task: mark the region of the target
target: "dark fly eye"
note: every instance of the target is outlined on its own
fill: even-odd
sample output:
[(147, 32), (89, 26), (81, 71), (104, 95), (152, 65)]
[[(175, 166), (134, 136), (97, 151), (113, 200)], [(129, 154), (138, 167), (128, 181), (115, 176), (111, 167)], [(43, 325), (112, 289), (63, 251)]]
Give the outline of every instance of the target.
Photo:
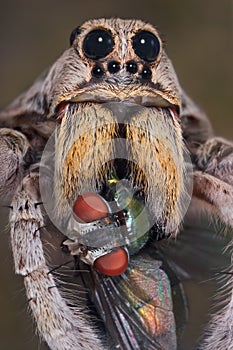
[(84, 40), (83, 45), (83, 50), (85, 55), (89, 58), (95, 60), (97, 60), (106, 56), (113, 50), (114, 42), (112, 35), (109, 30), (101, 29), (97, 29), (88, 33)]
[(155, 35), (150, 32), (145, 30), (141, 30), (136, 33), (132, 40), (132, 45), (135, 52), (137, 56), (138, 56), (145, 61), (150, 62), (154, 61), (157, 57), (160, 49), (160, 43), (158, 39)]

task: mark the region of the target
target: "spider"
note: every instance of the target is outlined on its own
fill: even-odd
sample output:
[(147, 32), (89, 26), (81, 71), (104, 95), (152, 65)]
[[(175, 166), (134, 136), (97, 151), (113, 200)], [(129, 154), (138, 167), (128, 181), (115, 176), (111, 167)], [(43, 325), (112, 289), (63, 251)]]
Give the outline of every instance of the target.
[[(178, 321), (173, 306), (176, 302), (171, 281), (176, 275), (158, 248), (159, 241), (171, 240), (177, 236), (188, 207), (202, 208), (218, 218), (229, 227), (233, 227), (233, 170), (232, 166), (233, 142), (214, 136), (209, 120), (181, 88), (172, 65), (164, 50), (163, 42), (154, 26), (139, 20), (98, 19), (88, 21), (73, 30), (70, 37), (70, 46), (54, 64), (34, 82), (32, 86), (0, 113), (0, 154), (2, 167), (0, 173), (0, 197), (10, 205), (11, 242), (16, 273), (23, 276), (28, 302), (40, 336), (52, 350), (84, 349), (175, 349), (179, 346)], [(233, 341), (232, 328), (232, 280), (229, 272), (228, 288), (230, 292), (226, 306), (214, 315), (200, 344), (199, 349), (231, 349)], [(76, 273), (72, 277), (75, 289), (64, 290), (65, 280), (56, 275), (57, 266), (70, 263)], [(176, 290), (183, 299), (179, 282)]]

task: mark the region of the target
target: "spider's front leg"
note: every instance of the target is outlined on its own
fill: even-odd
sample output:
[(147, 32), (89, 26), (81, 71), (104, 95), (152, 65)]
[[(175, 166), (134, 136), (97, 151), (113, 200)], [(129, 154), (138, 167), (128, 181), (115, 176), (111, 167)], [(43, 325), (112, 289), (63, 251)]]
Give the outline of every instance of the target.
[(25, 136), (21, 133), (15, 130), (7, 128), (1, 128), (0, 131), (0, 188), (0, 196), (2, 201), (4, 198), (4, 202), (10, 201), (14, 193), (22, 178), (24, 170), (24, 158), (29, 148), (29, 144)]
[[(184, 137), (192, 158), (194, 167), (193, 180), (193, 207), (198, 209), (203, 209), (215, 217), (219, 217), (224, 224), (233, 229), (233, 142), (214, 136), (213, 132), (210, 124), (204, 113), (183, 93), (182, 109), (182, 119), (181, 119)], [(233, 349), (233, 316), (233, 289), (232, 264), (226, 274), (225, 285), (221, 292), (225, 306), (220, 309), (213, 317), (207, 328), (203, 338), (200, 342), (199, 349), (204, 350), (210, 350), (214, 349), (225, 350)]]
[(233, 213), (232, 209), (233, 205), (233, 142), (226, 140), (226, 139), (214, 136), (212, 128), (209, 121), (206, 116), (187, 95), (183, 91), (182, 100), (182, 114), (181, 123), (183, 131), (183, 136), (191, 155), (194, 167), (194, 178), (193, 203), (195, 208), (204, 208), (210, 213), (216, 215), (226, 224), (233, 227)]
[(207, 209), (215, 214), (217, 214), (224, 223), (233, 227), (233, 152), (233, 143), (222, 138), (214, 137), (208, 140), (202, 145), (198, 149), (196, 153), (196, 165), (197, 169), (194, 173), (194, 194), (198, 199), (202, 201)]
[[(233, 228), (233, 143), (222, 138), (212, 137), (199, 147), (196, 153), (196, 165), (197, 169), (194, 173), (194, 195), (202, 204), (205, 209), (216, 215), (229, 227)], [(204, 350), (218, 349), (220, 350), (233, 349), (233, 316), (233, 289), (232, 264), (226, 274), (227, 280), (223, 292), (225, 307), (223, 308), (214, 315), (208, 327), (200, 348)], [(231, 240), (231, 247), (233, 241)]]
[(44, 219), (42, 215), (37, 173), (31, 173), (24, 178), (21, 187), (13, 198), (10, 218), (11, 230), (11, 240), (16, 272), (23, 276), (28, 300), (30, 306), (40, 334), (52, 350), (82, 349), (103, 349), (101, 343), (88, 319), (88, 315), (83, 313), (83, 306), (78, 300), (75, 309), (70, 308), (57, 287), (57, 282), (52, 275), (47, 265), (40, 236), (40, 230), (44, 225)]

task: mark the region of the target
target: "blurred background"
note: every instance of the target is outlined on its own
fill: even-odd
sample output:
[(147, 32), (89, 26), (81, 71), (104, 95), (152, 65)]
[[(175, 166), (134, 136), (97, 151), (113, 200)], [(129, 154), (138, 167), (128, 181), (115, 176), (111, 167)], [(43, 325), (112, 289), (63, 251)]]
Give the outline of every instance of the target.
[[(96, 1), (92, 0), (49, 0), (32, 1), (24, 0), (1, 0), (0, 25), (0, 106), (2, 108), (29, 86), (36, 77), (59, 56), (64, 49), (68, 47), (69, 37), (71, 30), (89, 18), (110, 17), (139, 18), (150, 22), (156, 26), (163, 35), (166, 45), (166, 49), (173, 63), (181, 84), (187, 92), (206, 112), (212, 122), (216, 134), (227, 137), (232, 139), (233, 133), (232, 103), (233, 75), (233, 2), (229, 0), (179, 0), (175, 1), (163, 0), (120, 0), (114, 1), (100, 0)], [(46, 349), (38, 341), (33, 332), (32, 322), (26, 311), (26, 302), (24, 296), (22, 280), (14, 275), (12, 257), (9, 251), (9, 238), (7, 233), (6, 224), (7, 210), (3, 210), (0, 235), (1, 242), (0, 249), (0, 349), (5, 350), (23, 350)]]

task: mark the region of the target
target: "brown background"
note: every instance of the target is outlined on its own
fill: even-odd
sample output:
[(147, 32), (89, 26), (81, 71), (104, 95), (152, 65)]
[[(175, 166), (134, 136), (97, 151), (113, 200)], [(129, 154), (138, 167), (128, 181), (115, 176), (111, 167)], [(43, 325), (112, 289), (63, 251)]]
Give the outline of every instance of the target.
[[(233, 134), (232, 102), (233, 78), (232, 74), (233, 44), (233, 5), (231, 0), (181, 0), (177, 1), (161, 0), (150, 0), (134, 1), (120, 0), (112, 1), (100, 0), (96, 1), (86, 0), (43, 0), (37, 1), (21, 0), (0, 1), (0, 107), (4, 106), (25, 89), (47, 66), (51, 64), (68, 45), (68, 41), (71, 30), (88, 18), (109, 17), (140, 18), (148, 21), (157, 26), (167, 42), (167, 51), (173, 62), (181, 83), (187, 92), (202, 106), (209, 116), (217, 134), (231, 138)], [(33, 335), (31, 321), (24, 310), (26, 303), (24, 297), (21, 279), (14, 276), (11, 254), (7, 252), (9, 245), (7, 230), (2, 229), (0, 233), (0, 311), (0, 349), (9, 350), (27, 350), (42, 349)], [(6, 210), (3, 215), (8, 215)], [(5, 225), (4, 219), (1, 226)]]

